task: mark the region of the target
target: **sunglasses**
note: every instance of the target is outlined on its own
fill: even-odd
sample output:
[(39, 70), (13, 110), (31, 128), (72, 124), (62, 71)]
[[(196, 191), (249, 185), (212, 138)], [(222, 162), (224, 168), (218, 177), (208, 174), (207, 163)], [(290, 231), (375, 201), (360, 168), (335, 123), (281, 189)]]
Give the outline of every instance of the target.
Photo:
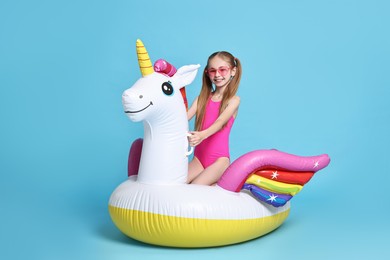
[(222, 66), (217, 69), (213, 68), (207, 69), (205, 71), (208, 75), (210, 77), (214, 77), (218, 71), (218, 73), (221, 77), (222, 75), (222, 77), (227, 75), (231, 68), (227, 66)]

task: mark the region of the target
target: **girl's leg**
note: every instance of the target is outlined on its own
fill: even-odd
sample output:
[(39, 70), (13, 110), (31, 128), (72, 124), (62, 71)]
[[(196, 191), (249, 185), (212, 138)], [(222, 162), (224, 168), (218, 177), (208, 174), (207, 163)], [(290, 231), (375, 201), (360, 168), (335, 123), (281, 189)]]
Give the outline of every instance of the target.
[(188, 174), (187, 183), (191, 183), (204, 169), (198, 158), (194, 157), (192, 161), (189, 163), (188, 170)]
[(230, 163), (230, 159), (226, 157), (222, 157), (218, 159), (212, 164), (201, 172), (193, 179), (191, 183), (194, 184), (211, 185), (216, 183), (220, 178), (224, 172), (228, 167)]

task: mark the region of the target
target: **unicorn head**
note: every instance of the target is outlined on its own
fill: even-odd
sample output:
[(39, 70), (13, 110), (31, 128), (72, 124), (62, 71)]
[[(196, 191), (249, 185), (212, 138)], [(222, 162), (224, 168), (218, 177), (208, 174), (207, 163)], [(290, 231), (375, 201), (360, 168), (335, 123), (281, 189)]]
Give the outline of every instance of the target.
[(181, 67), (171, 78), (165, 74), (155, 72), (148, 54), (141, 40), (137, 40), (137, 52), (139, 65), (142, 75), (142, 77), (129, 89), (124, 92), (122, 96), (122, 99), (125, 112), (130, 119), (135, 122), (146, 120), (152, 120), (157, 117), (166, 116), (167, 113), (171, 114), (177, 110), (182, 110), (183, 99), (180, 93), (180, 88), (191, 83), (195, 78), (198, 69), (201, 65), (190, 65)]
[(144, 121), (144, 139), (138, 176), (139, 181), (147, 183), (186, 183), (188, 168), (188, 160), (186, 156), (188, 145), (187, 139), (188, 125), (186, 110), (180, 90), (183, 86), (189, 85), (194, 80), (200, 65), (189, 65), (179, 68), (175, 74), (171, 77), (166, 74), (155, 72), (146, 49), (141, 41), (137, 40), (137, 51), (139, 66), (142, 74), (141, 78), (137, 80), (133, 86), (125, 91), (122, 96), (124, 111), (129, 118), (135, 122)]

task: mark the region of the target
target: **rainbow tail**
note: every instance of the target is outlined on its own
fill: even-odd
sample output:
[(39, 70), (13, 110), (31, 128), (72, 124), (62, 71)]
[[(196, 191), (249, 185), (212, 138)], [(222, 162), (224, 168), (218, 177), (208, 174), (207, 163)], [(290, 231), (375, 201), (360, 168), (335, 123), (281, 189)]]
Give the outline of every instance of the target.
[(243, 189), (249, 190), (255, 197), (264, 202), (277, 207), (285, 205), (291, 198), (301, 191), (303, 187), (312, 177), (314, 173), (324, 168), (329, 164), (330, 160), (328, 155), (313, 156), (307, 157), (289, 154), (276, 150), (257, 150), (246, 154), (234, 161), (225, 172), (218, 183), (219, 186), (230, 191), (238, 192)]
[(269, 170), (269, 169), (256, 171), (249, 176), (243, 185), (242, 189), (246, 189), (250, 191), (256, 197), (262, 201), (274, 206), (277, 207), (285, 205), (290, 199), (302, 190), (304, 184), (308, 182), (314, 174), (314, 172), (297, 172), (273, 169)]

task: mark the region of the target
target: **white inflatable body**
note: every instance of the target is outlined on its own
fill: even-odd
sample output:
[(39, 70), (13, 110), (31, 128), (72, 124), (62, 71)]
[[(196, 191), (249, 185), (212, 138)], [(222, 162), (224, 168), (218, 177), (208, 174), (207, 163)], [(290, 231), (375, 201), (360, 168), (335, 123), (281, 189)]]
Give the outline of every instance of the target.
[[(182, 66), (172, 77), (154, 72), (150, 59), (142, 42), (138, 39), (137, 44), (138, 59), (143, 77), (122, 94), (124, 111), (133, 122), (144, 121), (144, 138), (139, 165), (138, 174), (131, 176), (114, 191), (109, 200), (109, 212), (114, 223), (122, 232), (130, 237), (143, 242), (157, 245), (177, 247), (207, 247), (233, 244), (259, 237), (279, 227), (288, 216), (290, 207), (289, 201), (278, 208), (261, 202), (248, 192), (237, 190), (239, 179), (233, 185), (230, 180), (240, 175), (236, 171), (247, 165), (252, 170), (259, 165), (256, 158), (264, 159), (262, 151), (255, 157), (248, 157), (231, 168), (233, 172), (222, 178), (222, 182), (215, 186), (186, 185), (188, 166), (188, 124), (186, 111), (180, 91), (181, 87), (190, 84), (195, 78), (199, 65)], [(276, 151), (269, 151), (271, 160), (281, 161), (287, 158), (286, 166), (295, 159), (291, 156), (282, 154)], [(320, 160), (316, 157), (296, 164), (303, 169), (310, 169), (314, 165), (318, 167)], [(277, 197), (272, 195), (271, 200)]]
[(152, 244), (179, 247), (206, 247), (232, 244), (256, 238), (269, 232), (280, 226), (287, 217), (289, 212), (289, 204), (277, 208), (266, 204), (262, 204), (251, 195), (245, 192), (236, 193), (217, 187), (197, 185), (166, 185), (144, 184), (137, 181), (137, 176), (132, 176), (115, 190), (110, 199), (110, 211), (113, 221), (123, 233), (137, 240)]

